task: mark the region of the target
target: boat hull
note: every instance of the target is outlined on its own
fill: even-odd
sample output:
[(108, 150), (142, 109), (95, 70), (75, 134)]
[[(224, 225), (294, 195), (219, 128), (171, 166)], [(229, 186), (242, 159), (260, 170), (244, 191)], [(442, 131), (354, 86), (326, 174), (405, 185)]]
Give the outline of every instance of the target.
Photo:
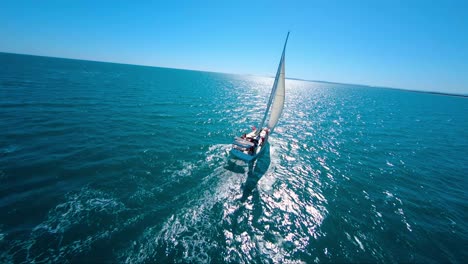
[[(235, 157), (242, 160), (249, 162), (255, 160), (263, 151), (265, 147), (268, 142), (268, 129), (263, 129), (260, 133), (260, 135), (256, 134), (256, 130), (244, 136), (244, 139), (236, 138), (232, 146), (230, 153)], [(260, 138), (262, 138), (261, 144), (258, 145), (248, 142), (253, 145), (250, 146), (255, 146), (253, 153), (248, 150), (249, 146), (245, 147), (245, 141), (249, 142), (245, 138), (250, 139), (255, 139), (257, 143)]]
[(232, 148), (231, 150), (231, 154), (235, 157), (242, 160), (247, 161), (251, 161), (255, 159), (258, 155), (252, 155), (246, 154), (238, 149)]

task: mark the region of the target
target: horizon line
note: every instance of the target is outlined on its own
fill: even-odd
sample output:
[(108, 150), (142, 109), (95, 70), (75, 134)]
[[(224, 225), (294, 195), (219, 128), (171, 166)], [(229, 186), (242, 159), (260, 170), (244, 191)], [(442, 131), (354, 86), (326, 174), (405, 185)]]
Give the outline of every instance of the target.
[[(212, 73), (233, 75), (248, 76), (256, 76), (260, 77), (275, 78), (272, 76), (267, 76), (252, 74), (230, 73), (205, 70), (196, 69), (180, 68), (166, 67), (153, 65), (139, 64), (135, 64), (123, 62), (109, 61), (100, 61), (96, 60), (79, 58), (61, 57), (46, 55), (31, 54), (11, 52), (0, 51), (0, 53), (29, 56), (43, 57), (47, 58), (64, 59), (73, 60), (94, 62), (126, 65), (146, 67), (171, 69)], [(345, 85), (352, 85), (357, 86), (374, 88), (381, 89), (390, 89), (411, 92), (425, 93), (437, 95), (453, 96), (460, 97), (468, 98), (468, 94), (462, 94), (445, 92), (422, 90), (417, 90), (404, 88), (394, 87), (378, 86), (380, 85), (361, 84), (349, 83), (329, 81), (317, 80), (313, 80), (293, 77), (285, 78), (285, 79), (302, 81), (309, 82), (323, 83)]]

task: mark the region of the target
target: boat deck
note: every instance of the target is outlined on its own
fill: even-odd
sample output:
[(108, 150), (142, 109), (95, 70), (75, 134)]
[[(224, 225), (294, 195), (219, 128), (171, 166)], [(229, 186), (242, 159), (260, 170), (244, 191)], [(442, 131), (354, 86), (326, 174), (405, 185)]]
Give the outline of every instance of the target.
[(255, 130), (246, 135), (242, 137), (236, 137), (234, 141), (232, 146), (231, 153), (236, 157), (242, 160), (249, 161), (255, 159), (262, 151), (264, 149), (263, 146), (267, 143), (269, 131), (268, 128), (263, 128), (258, 135), (256, 132), (258, 132)]

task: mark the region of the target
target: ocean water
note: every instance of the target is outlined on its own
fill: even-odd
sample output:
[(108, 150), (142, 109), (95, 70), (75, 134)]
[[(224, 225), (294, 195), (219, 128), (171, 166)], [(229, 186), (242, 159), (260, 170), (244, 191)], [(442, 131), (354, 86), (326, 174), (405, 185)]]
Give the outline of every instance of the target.
[(465, 262), (468, 258), (468, 98), (349, 85), (287, 80), (285, 109), (267, 149), (255, 163), (247, 164), (229, 157), (228, 152), (232, 138), (247, 131), (261, 119), (273, 79), (267, 78), (9, 54), (0, 53), (0, 262), (95, 262), (146, 263), (151, 262), (272, 263), (375, 262)]

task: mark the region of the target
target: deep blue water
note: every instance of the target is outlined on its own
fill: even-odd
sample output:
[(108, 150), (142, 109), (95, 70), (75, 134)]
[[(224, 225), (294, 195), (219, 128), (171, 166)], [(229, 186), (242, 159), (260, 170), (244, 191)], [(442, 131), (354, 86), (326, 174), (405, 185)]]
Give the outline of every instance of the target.
[(266, 151), (256, 162), (250, 165), (230, 158), (227, 152), (232, 138), (245, 132), (261, 119), (273, 78), (266, 78), (19, 55), (0, 53), (0, 262), (180, 262), (276, 263), (289, 262), (465, 262), (468, 258), (468, 99), (464, 98), (358, 86), (287, 80), (285, 109)]

